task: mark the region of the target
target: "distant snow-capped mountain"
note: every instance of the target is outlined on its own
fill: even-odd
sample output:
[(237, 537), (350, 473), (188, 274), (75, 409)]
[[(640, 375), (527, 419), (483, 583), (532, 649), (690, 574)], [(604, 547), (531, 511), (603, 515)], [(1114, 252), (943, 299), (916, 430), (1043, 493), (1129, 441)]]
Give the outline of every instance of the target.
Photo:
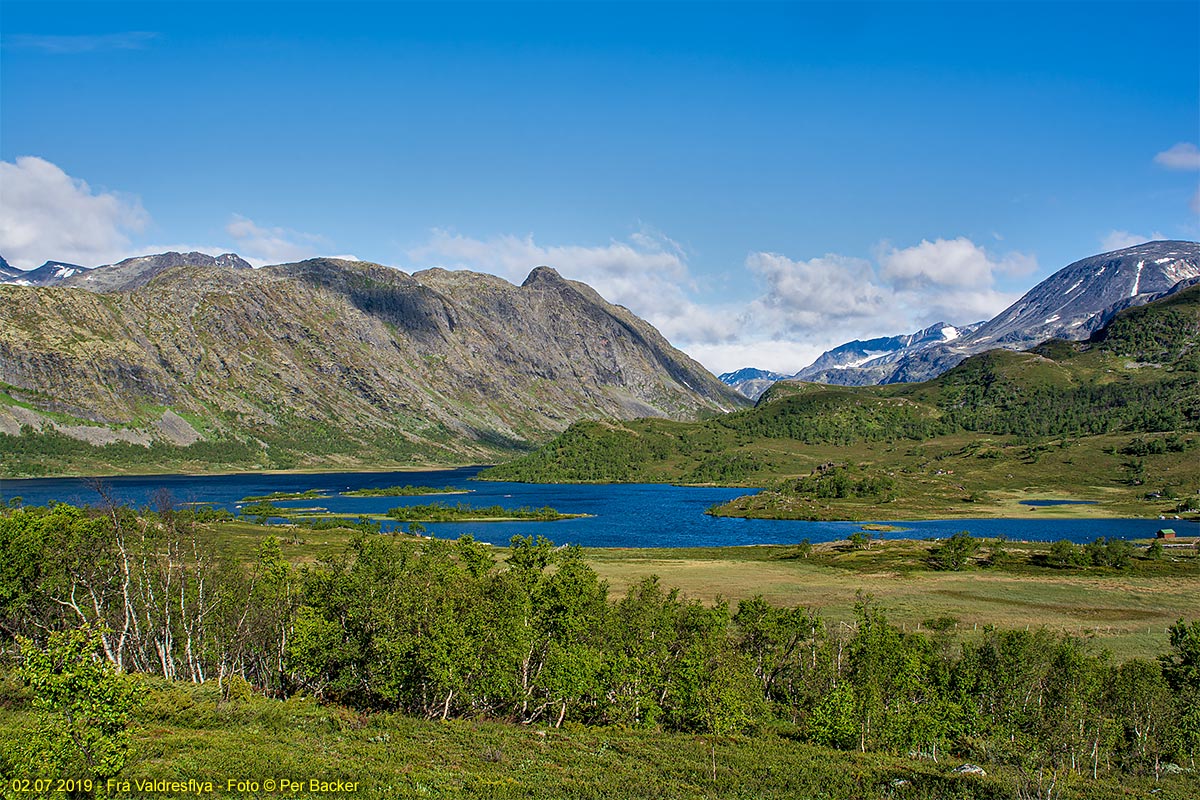
[(30, 270), (22, 270), (12, 267), (5, 262), (4, 278), (0, 282), (28, 286), (49, 286), (56, 285), (70, 277), (88, 270), (87, 267), (63, 262), (47, 261), (38, 268)]
[(131, 291), (146, 284), (162, 271), (181, 266), (208, 267), (225, 267), (235, 269), (250, 269), (251, 265), (236, 254), (228, 253), (216, 257), (200, 252), (181, 253), (167, 252), (159, 254), (135, 257), (113, 264), (90, 268), (63, 262), (49, 261), (34, 270), (23, 270), (13, 267), (0, 257), (0, 283), (42, 287), (59, 285), (86, 289), (95, 292)]
[(70, 277), (62, 281), (63, 285), (99, 292), (131, 291), (147, 284), (156, 276), (165, 270), (181, 266), (200, 267), (222, 267), (234, 269), (250, 269), (251, 265), (236, 254), (226, 253), (215, 257), (201, 252), (180, 253), (176, 251), (127, 259), (112, 265), (105, 265)]
[(954, 341), (969, 334), (984, 323), (979, 322), (964, 326), (955, 326), (945, 322), (939, 322), (917, 332), (896, 336), (852, 341), (825, 352), (809, 366), (792, 375), (747, 368), (720, 375), (720, 380), (751, 399), (758, 399), (775, 381), (791, 379), (843, 385), (866, 385), (880, 382), (879, 377), (890, 373), (897, 362), (906, 356), (924, 349)]
[(982, 327), (971, 337), (970, 346), (986, 348), (1000, 346), (1009, 349), (1029, 347), (1051, 338), (1084, 339), (1110, 319), (1117, 311), (1132, 305), (1140, 305), (1167, 292), (1181, 281), (1200, 276), (1200, 244), (1180, 241), (1155, 241), (1077, 261), (1052, 275)]
[(855, 340), (826, 352), (810, 365), (791, 377), (799, 380), (846, 385), (866, 385), (881, 382), (879, 378), (891, 372), (895, 364), (907, 357), (923, 350), (957, 341), (971, 334), (984, 323), (978, 322), (962, 326), (955, 326), (945, 322), (939, 322), (912, 334), (878, 338), (865, 341)]
[(967, 356), (993, 349), (1024, 350), (1050, 339), (1083, 340), (1107, 323), (1118, 311), (1163, 297), (1181, 285), (1200, 279), (1200, 243), (1181, 241), (1156, 241), (1086, 258), (1068, 265), (1037, 285), (1008, 308), (961, 340), (915, 353), (897, 362), (896, 367), (881, 383), (910, 382), (928, 380), (955, 366)]
[(24, 271), (12, 266), (0, 255), (0, 284), (12, 278), (19, 277)]
[(719, 380), (750, 399), (756, 399), (775, 382), (791, 376), (771, 371), (754, 368), (742, 368), (737, 371), (721, 374)]
[[(1031, 289), (1022, 298), (989, 321), (956, 327), (941, 322), (910, 335), (849, 342), (822, 354), (815, 362), (787, 379), (846, 385), (860, 385), (924, 381), (941, 374), (973, 354), (996, 348), (1023, 350), (1053, 338), (1084, 340), (1110, 320), (1120, 310), (1156, 299), (1200, 279), (1200, 243), (1181, 241), (1156, 241), (1086, 258), (1068, 265)], [(745, 384), (754, 394), (742, 390), (733, 381), (724, 381), (755, 399), (770, 385), (763, 380)]]

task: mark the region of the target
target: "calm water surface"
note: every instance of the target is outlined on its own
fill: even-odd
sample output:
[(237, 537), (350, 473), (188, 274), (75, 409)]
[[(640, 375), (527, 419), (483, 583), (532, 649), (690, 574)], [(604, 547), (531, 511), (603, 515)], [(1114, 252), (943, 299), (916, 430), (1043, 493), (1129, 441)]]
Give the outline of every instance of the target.
[[(588, 485), (495, 483), (471, 480), (481, 467), (423, 472), (360, 473), (125, 476), (103, 479), (113, 499), (136, 506), (154, 505), (156, 495), (167, 492), (175, 504), (204, 502), (236, 511), (243, 496), (316, 489), (331, 495), (328, 499), (278, 502), (282, 507), (321, 507), (332, 513), (382, 513), (395, 506), (460, 501), (476, 506), (500, 505), (508, 508), (550, 506), (562, 512), (594, 515), (588, 518), (555, 522), (429, 523), (428, 534), (451, 539), (468, 532), (482, 541), (505, 545), (513, 535), (541, 534), (557, 542), (600, 547), (680, 547), (794, 543), (806, 538), (813, 542), (839, 540), (862, 528), (862, 523), (730, 519), (708, 517), (704, 509), (752, 491), (747, 489), (679, 487), (651, 484)], [(1165, 523), (1156, 519), (1053, 520), (961, 519), (896, 523), (908, 530), (884, 536), (920, 538), (948, 536), (962, 529), (981, 537), (1006, 536), (1011, 539), (1050, 541), (1064, 538), (1085, 543), (1101, 536), (1113, 538), (1146, 538), (1163, 526), (1173, 527), (1182, 535), (1200, 535), (1200, 524), (1175, 519)], [(100, 497), (80, 479), (0, 479), (0, 501), (20, 496), (26, 505), (40, 505), (55, 501), (79, 505), (97, 503)], [(441, 487), (452, 486), (472, 490), (463, 495), (358, 498), (337, 496), (338, 491), (408, 484)]]

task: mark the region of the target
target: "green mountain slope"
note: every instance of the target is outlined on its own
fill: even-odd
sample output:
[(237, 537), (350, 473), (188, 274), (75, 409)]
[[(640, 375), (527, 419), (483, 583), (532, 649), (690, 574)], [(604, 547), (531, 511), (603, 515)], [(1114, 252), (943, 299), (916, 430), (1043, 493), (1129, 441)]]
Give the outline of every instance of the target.
[(520, 288), (492, 276), (432, 269), (415, 275), (368, 263), (318, 259), (256, 270), (186, 265), (164, 270), (134, 290), (97, 293), (77, 288), (0, 287), (0, 455), (7, 475), (176, 469), (317, 468), (464, 463), (503, 458), (545, 441), (577, 419), (657, 416), (687, 419), (742, 407), (746, 402), (669, 343), (648, 324), (549, 268), (537, 268)]
[[(932, 382), (856, 388), (780, 381), (751, 409), (689, 424), (654, 420), (578, 423), (540, 450), (485, 472), (484, 477), (500, 480), (709, 482), (771, 487), (772, 491), (733, 503), (722, 512), (768, 516), (877, 519), (952, 514), (1015, 513), (1017, 498), (1065, 494), (1097, 500), (1099, 513), (1156, 513), (1171, 510), (1200, 487), (1200, 460), (1193, 448), (1200, 439), (1200, 288), (1196, 286), (1144, 307), (1124, 311), (1086, 343), (1052, 341), (1026, 352), (993, 351), (972, 357)], [(1164, 495), (1149, 505), (1142, 501), (1148, 493)]]

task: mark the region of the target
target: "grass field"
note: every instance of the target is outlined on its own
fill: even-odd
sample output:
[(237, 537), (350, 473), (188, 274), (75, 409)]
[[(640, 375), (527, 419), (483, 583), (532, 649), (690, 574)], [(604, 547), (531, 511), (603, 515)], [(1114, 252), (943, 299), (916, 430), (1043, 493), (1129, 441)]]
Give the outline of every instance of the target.
[[(973, 564), (961, 572), (933, 570), (926, 562), (930, 543), (893, 538), (856, 551), (843, 543), (817, 544), (806, 558), (795, 547), (770, 546), (688, 549), (586, 549), (587, 561), (610, 586), (610, 597), (619, 597), (633, 582), (657, 574), (665, 586), (677, 587), (687, 596), (714, 603), (719, 597), (733, 602), (759, 594), (774, 603), (818, 609), (834, 624), (851, 622), (858, 592), (871, 593), (896, 623), (912, 628), (942, 616), (957, 617), (959, 634), (967, 637), (987, 625), (1003, 628), (1043, 627), (1089, 637), (1121, 659), (1155, 656), (1165, 648), (1167, 627), (1180, 618), (1200, 619), (1200, 559), (1194, 550), (1170, 551), (1160, 562), (1135, 557), (1130, 569), (1092, 568), (1053, 569), (1030, 561), (1049, 550), (1049, 543), (1007, 543), (1013, 562), (997, 568)], [(280, 538), (284, 556), (296, 563), (309, 563), (341, 553), (353, 534), (346, 530), (314, 531), (282, 526), (266, 528), (243, 521), (211, 525), (211, 533), (241, 558), (252, 559), (261, 538), (271, 532)], [(495, 548), (498, 561), (506, 557), (506, 548)]]
[[(1048, 568), (970, 569), (959, 572), (935, 571), (919, 564), (929, 546), (918, 542), (897, 541), (876, 545), (874, 551), (837, 552), (832, 545), (817, 545), (809, 559), (789, 557), (785, 548), (729, 548), (726, 552), (589, 550), (589, 561), (617, 595), (636, 580), (656, 573), (665, 585), (679, 587), (686, 595), (712, 601), (720, 597), (733, 601), (759, 594), (774, 603), (820, 609), (827, 619), (838, 624), (851, 622), (858, 592), (870, 593), (896, 623), (914, 629), (931, 619), (946, 616), (957, 617), (960, 635), (969, 636), (988, 625), (1003, 628), (1042, 627), (1094, 638), (1099, 645), (1111, 650), (1116, 658), (1153, 657), (1165, 647), (1167, 627), (1180, 618), (1200, 618), (1200, 561), (1193, 556), (1174, 564), (1179, 570), (1120, 572), (1113, 570), (1060, 571)], [(1046, 551), (1044, 546), (1029, 546), (1028, 552)]]

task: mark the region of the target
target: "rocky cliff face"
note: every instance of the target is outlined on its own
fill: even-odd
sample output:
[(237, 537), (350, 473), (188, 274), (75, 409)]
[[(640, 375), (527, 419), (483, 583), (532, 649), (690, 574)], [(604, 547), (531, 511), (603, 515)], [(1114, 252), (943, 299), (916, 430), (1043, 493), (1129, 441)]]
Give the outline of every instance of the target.
[(150, 442), (233, 441), (264, 449), (268, 464), (272, 448), (300, 455), (298, 465), (379, 458), (381, 453), (422, 463), (483, 459), (542, 441), (580, 418), (656, 416), (684, 419), (740, 407), (746, 402), (627, 310), (607, 303), (586, 285), (565, 280), (550, 268), (537, 268), (520, 288), (490, 275), (430, 270), (411, 275), (375, 264), (320, 259), (254, 270), (226, 261), (175, 266), (151, 259), (134, 259), (112, 267), (101, 285), (122, 290), (87, 291), (76, 288), (0, 287), (0, 392), (0, 432), (17, 433), (23, 424), (58, 430), (97, 443), (112, 441)]

